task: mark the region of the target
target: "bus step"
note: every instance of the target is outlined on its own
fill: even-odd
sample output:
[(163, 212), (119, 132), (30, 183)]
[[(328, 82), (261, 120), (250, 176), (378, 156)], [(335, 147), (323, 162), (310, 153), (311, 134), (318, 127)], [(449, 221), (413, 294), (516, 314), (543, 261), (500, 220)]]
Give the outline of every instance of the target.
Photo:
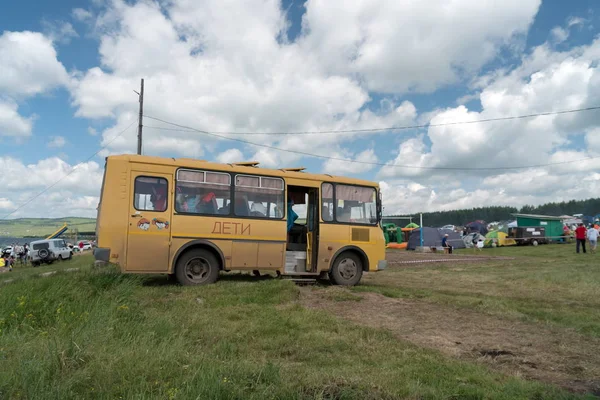
[(295, 283), (299, 285), (313, 285), (317, 283), (317, 280), (314, 278), (302, 278), (291, 277), (287, 278), (284, 278), (290, 280)]

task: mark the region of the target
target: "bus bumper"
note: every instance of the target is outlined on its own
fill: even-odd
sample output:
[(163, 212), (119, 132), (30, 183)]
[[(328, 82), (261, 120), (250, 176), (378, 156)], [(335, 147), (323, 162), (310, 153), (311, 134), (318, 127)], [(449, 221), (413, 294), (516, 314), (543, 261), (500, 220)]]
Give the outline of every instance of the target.
[(377, 271), (381, 271), (386, 269), (387, 265), (387, 260), (379, 260), (377, 264)]
[(95, 260), (98, 261), (108, 263), (110, 259), (110, 249), (108, 248), (94, 248), (93, 253)]

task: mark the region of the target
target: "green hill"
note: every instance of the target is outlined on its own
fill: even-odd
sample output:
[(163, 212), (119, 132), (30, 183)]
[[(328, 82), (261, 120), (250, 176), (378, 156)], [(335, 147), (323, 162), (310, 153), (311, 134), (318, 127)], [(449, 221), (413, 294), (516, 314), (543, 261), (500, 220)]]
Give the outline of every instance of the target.
[(0, 220), (0, 236), (19, 237), (31, 236), (44, 237), (50, 235), (66, 223), (70, 229), (76, 229), (80, 232), (90, 232), (95, 231), (96, 222), (95, 218), (68, 217), (62, 218), (25, 218), (4, 220)]

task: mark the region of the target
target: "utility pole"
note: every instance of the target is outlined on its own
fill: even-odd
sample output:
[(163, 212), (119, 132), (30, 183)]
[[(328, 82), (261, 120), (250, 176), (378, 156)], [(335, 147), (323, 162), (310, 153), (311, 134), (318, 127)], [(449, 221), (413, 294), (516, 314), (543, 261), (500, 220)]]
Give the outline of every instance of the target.
[(144, 80), (142, 77), (141, 82), (141, 87), (140, 91), (141, 92), (133, 91), (138, 94), (139, 98), (139, 114), (138, 135), (137, 150), (137, 154), (140, 155), (142, 154), (142, 131), (143, 123), (142, 125), (143, 114), (143, 110), (144, 88)]
[(423, 234), (423, 221), (422, 212), (420, 215), (420, 246), (423, 247), (423, 241), (424, 243)]

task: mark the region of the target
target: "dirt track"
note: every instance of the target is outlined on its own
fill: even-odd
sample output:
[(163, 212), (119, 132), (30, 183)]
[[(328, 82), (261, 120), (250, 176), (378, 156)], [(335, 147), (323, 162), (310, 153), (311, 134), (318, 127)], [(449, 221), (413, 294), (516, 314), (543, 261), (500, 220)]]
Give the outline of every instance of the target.
[[(505, 373), (554, 384), (575, 392), (588, 392), (600, 395), (600, 340), (582, 336), (571, 330), (549, 327), (493, 317), (468, 310), (416, 300), (394, 299), (373, 293), (352, 293), (347, 289), (336, 287), (301, 288), (301, 301), (304, 306), (328, 311), (339, 317), (367, 326), (386, 329), (398, 337), (420, 346), (438, 350), (445, 354), (464, 360), (481, 363)], [(362, 297), (361, 301), (335, 301), (336, 294)]]

